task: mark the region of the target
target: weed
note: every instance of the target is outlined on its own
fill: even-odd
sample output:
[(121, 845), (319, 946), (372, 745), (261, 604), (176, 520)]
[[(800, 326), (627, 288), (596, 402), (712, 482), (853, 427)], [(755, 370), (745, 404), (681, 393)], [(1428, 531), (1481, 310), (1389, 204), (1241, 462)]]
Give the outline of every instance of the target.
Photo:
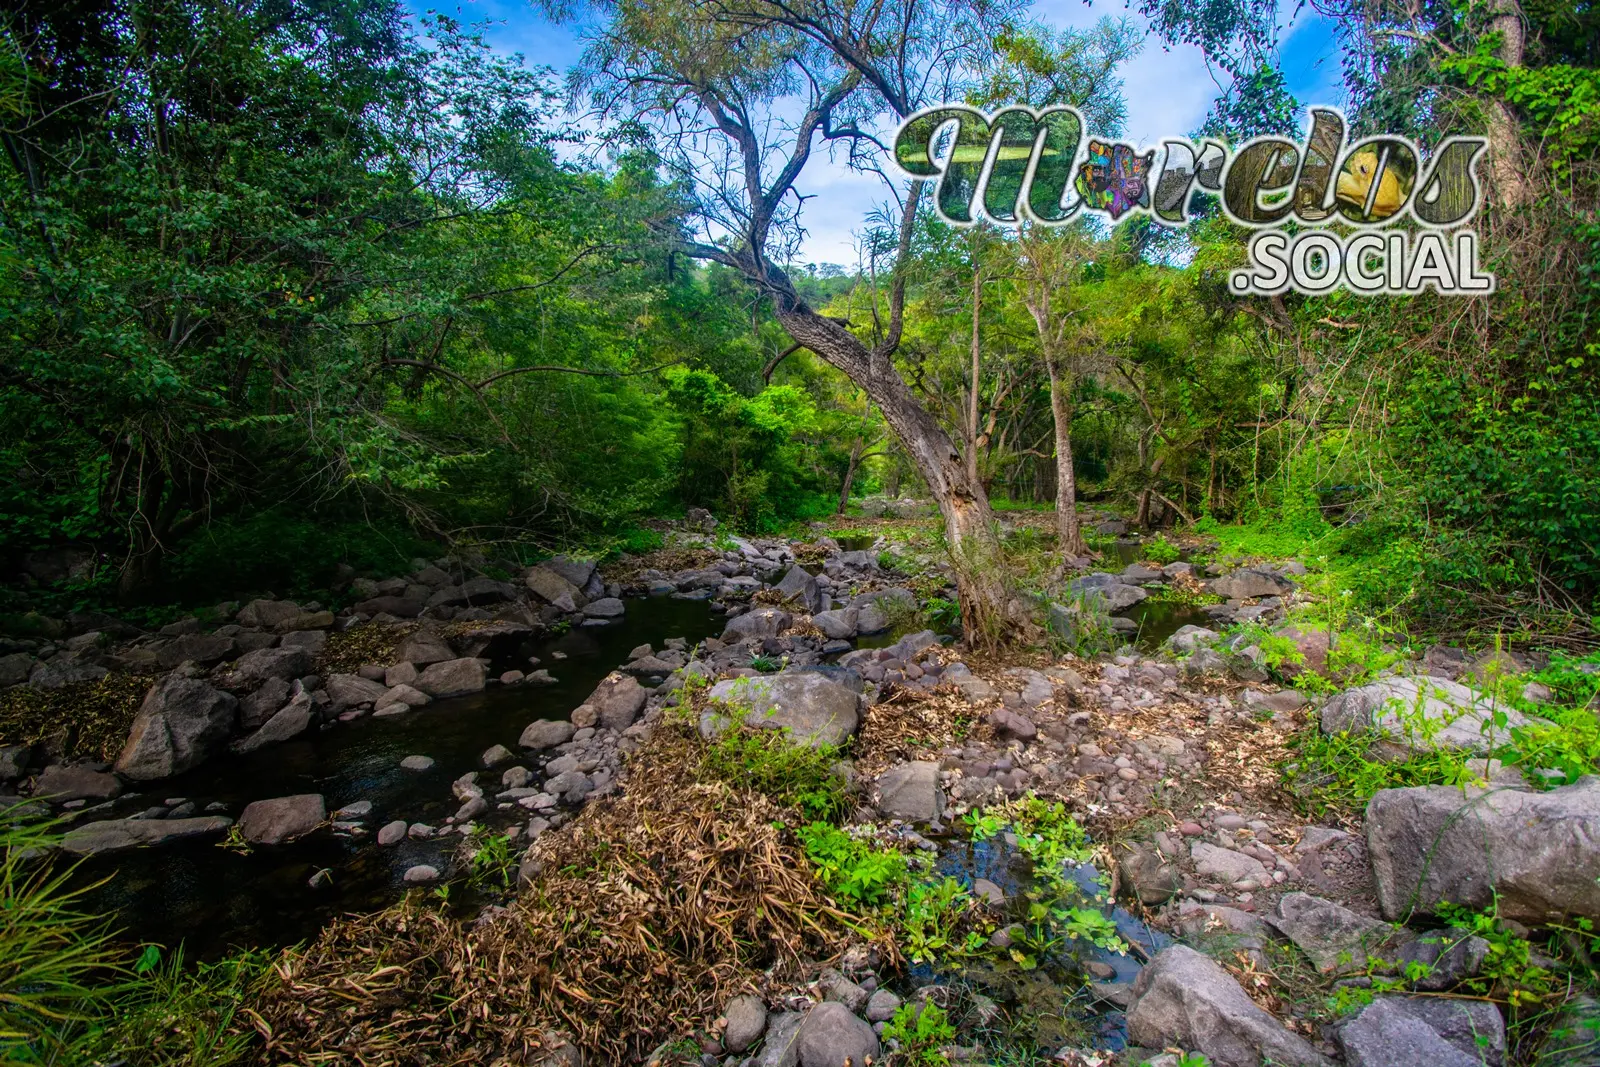
[(806, 855), (818, 877), (836, 898), (862, 905), (876, 905), (889, 899), (896, 890), (908, 882), (909, 872), (904, 856), (895, 851), (875, 848), (870, 844), (826, 823), (814, 822), (798, 831)]
[(737, 722), (704, 747), (701, 757), (701, 772), (740, 788), (749, 788), (799, 809), (808, 818), (833, 820), (842, 815), (849, 805), (847, 784), (835, 769), (841, 753), (834, 746), (794, 744), (785, 732), (748, 728)]
[(930, 628), (940, 633), (961, 633), (961, 614), (959, 601), (955, 598), (947, 598), (932, 596), (926, 599), (923, 609), (923, 617)]
[(957, 1031), (944, 1010), (932, 1002), (913, 1002), (902, 1005), (884, 1027), (883, 1038), (898, 1045), (902, 1062), (917, 1067), (942, 1067), (947, 1061), (942, 1049), (956, 1040)]
[(750, 667), (763, 673), (773, 673), (781, 671), (786, 661), (782, 658), (763, 654), (753, 655), (750, 661)]
[(1057, 651), (1076, 655), (1081, 658), (1091, 658), (1116, 648), (1120, 641), (1105, 607), (1105, 602), (1098, 594), (1068, 591), (1048, 606), (1046, 622), (1047, 631)]
[(1461, 752), (1443, 748), (1417, 751), (1403, 762), (1370, 758), (1374, 744), (1382, 739), (1377, 732), (1342, 733), (1328, 737), (1314, 726), (1288, 742), (1296, 756), (1280, 768), (1289, 790), (1299, 796), (1311, 814), (1319, 816), (1330, 809), (1346, 812), (1360, 809), (1378, 790), (1421, 785), (1467, 785), (1477, 780), (1467, 766), (1467, 757)]
[(1180, 550), (1161, 534), (1157, 534), (1155, 538), (1145, 543), (1141, 548), (1140, 554), (1144, 560), (1164, 565), (1176, 562), (1180, 557)]
[(905, 953), (915, 963), (929, 962), (937, 955), (949, 958), (981, 952), (986, 945), (986, 938), (975, 930), (969, 930), (963, 938), (959, 929), (973, 902), (972, 894), (955, 878), (949, 876), (937, 881), (913, 882), (908, 886), (900, 923), (903, 932)]
[(486, 833), (476, 836), (476, 846), (471, 856), (468, 871), (468, 883), (474, 886), (492, 886), (508, 891), (513, 886), (518, 864), (511, 852), (510, 839), (503, 833)]
[(1073, 884), (1068, 873), (1069, 866), (1085, 862), (1093, 855), (1086, 833), (1060, 802), (1047, 801), (1030, 792), (1022, 797), (1000, 806), (969, 813), (966, 818), (974, 840), (985, 840), (1009, 826), (1016, 837), (1017, 848), (1033, 862), (1036, 876), (1054, 888), (1064, 889)]

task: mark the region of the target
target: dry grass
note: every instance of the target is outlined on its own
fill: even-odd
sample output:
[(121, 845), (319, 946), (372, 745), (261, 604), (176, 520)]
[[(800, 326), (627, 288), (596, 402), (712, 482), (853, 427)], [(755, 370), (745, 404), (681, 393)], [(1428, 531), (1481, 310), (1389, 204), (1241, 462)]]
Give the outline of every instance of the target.
[(722, 557), (720, 552), (709, 548), (667, 548), (636, 556), (624, 556), (613, 562), (605, 564), (603, 570), (606, 581), (626, 585), (640, 582), (644, 571), (653, 569), (668, 573), (707, 567)]
[(318, 660), (322, 673), (354, 673), (365, 664), (387, 664), (391, 662), (395, 648), (408, 636), (419, 628), (419, 623), (380, 625), (369, 623), (348, 631), (330, 633), (325, 647)]
[(112, 672), (100, 680), (70, 684), (56, 689), (39, 689), (25, 685), (14, 686), (0, 693), (0, 744), (30, 744), (52, 739), (64, 756), (114, 760), (125, 742), (133, 719), (155, 678), (149, 675)]
[(632, 762), (625, 795), (593, 802), (566, 829), (543, 836), (534, 848), (541, 870), (504, 915), (478, 925), (440, 913), (420, 894), (378, 915), (335, 923), (307, 950), (287, 953), (249, 1014), (265, 1041), (259, 1062), (278, 1064), (536, 1064), (549, 1055), (552, 1031), (566, 1031), (587, 1054), (614, 1063), (640, 1059), (663, 1041), (708, 1029), (728, 997), (800, 974), (806, 961), (829, 958), (843, 950), (854, 932), (848, 917), (827, 902), (784, 823), (795, 815), (764, 796), (695, 775), (698, 742), (685, 723), (663, 723)]
[(992, 729), (982, 718), (981, 710), (966, 701), (954, 685), (941, 685), (931, 692), (897, 689), (869, 709), (851, 750), (857, 773), (863, 776), (875, 776), (895, 764), (907, 760), (940, 759), (945, 746), (993, 739)]

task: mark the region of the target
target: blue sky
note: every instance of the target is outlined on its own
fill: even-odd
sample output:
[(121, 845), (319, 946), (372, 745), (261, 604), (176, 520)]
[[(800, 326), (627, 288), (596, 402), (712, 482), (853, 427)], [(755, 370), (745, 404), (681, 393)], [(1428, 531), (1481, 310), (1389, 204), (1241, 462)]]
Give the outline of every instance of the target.
[[(1126, 137), (1142, 144), (1155, 145), (1164, 137), (1184, 135), (1200, 125), (1218, 90), (1199, 50), (1184, 45), (1165, 50), (1158, 38), (1150, 37), (1143, 51), (1121, 68), (1128, 116)], [(882, 183), (876, 176), (856, 174), (820, 156), (811, 161), (798, 190), (814, 198), (806, 202), (802, 221), (809, 232), (801, 253), (806, 261), (855, 264), (855, 235), (874, 206), (886, 199)], [(521, 52), (530, 66), (549, 66), (561, 75), (578, 59), (584, 44), (574, 28), (551, 23), (527, 0), (453, 0), (447, 3), (407, 0), (417, 14), (433, 9), (470, 23), (489, 23), (485, 35), (495, 49), (508, 54)], [(1330, 22), (1305, 9), (1290, 22), (1287, 14), (1279, 50), (1290, 89), (1303, 104), (1342, 104), (1338, 51)], [(1120, 17), (1131, 14), (1114, 0), (1036, 0), (1033, 10), (1040, 19), (1059, 27), (1088, 27), (1105, 15)]]

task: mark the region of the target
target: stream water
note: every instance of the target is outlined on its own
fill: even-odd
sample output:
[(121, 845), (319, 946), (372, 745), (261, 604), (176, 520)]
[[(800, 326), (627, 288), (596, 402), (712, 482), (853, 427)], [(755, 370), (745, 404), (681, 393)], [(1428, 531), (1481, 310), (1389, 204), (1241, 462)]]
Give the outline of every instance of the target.
[[(604, 627), (580, 628), (509, 651), (496, 669), (527, 668), (527, 655), (536, 655), (557, 681), (554, 685), (492, 688), (478, 695), (441, 701), (398, 717), (367, 717), (243, 757), (220, 757), (189, 773), (156, 784), (156, 791), (119, 799), (119, 812), (132, 813), (168, 798), (184, 797), (201, 807), (220, 801), (234, 818), (252, 800), (302, 793), (323, 793), (330, 813), (359, 800), (371, 801), (373, 811), (362, 820), (371, 834), (352, 838), (321, 831), (299, 841), (240, 854), (210, 841), (183, 842), (92, 858), (80, 870), (90, 881), (104, 880), (85, 901), (95, 911), (113, 914), (127, 938), (173, 945), (183, 940), (190, 955), (215, 956), (233, 946), (289, 944), (313, 935), (333, 914), (378, 909), (400, 896), (404, 871), (424, 862), (444, 868), (443, 858), (461, 839), (455, 835), (377, 847), (375, 829), (394, 819), (438, 825), (460, 805), (450, 797), (451, 781), (478, 767), (482, 752), (498, 742), (513, 750), (524, 726), (538, 718), (564, 718), (638, 645), (680, 636), (694, 643), (721, 630), (721, 620), (704, 600), (630, 599), (622, 621)], [(432, 757), (435, 765), (420, 774), (400, 768), (400, 761), (411, 754)], [(312, 874), (327, 868), (331, 882), (315, 890), (307, 884)]]

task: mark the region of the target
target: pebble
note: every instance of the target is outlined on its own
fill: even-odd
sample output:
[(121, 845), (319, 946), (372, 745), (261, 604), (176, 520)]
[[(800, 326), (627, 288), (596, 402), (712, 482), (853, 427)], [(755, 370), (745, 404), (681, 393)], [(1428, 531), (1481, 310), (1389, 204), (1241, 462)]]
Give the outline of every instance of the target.
[(389, 846), (397, 843), (406, 837), (409, 829), (407, 823), (403, 820), (396, 820), (387, 824), (380, 829), (377, 836), (378, 843), (382, 846)]
[(403, 882), (413, 884), (436, 881), (439, 877), (439, 871), (431, 865), (421, 864), (408, 868), (403, 876)]
[(432, 768), (435, 762), (431, 757), (419, 755), (405, 757), (400, 763), (400, 767), (407, 770), (418, 772), (426, 771)]
[(371, 813), (372, 805), (369, 800), (359, 800), (339, 809), (334, 813), (336, 817), (346, 819), (359, 819)]
[(411, 825), (408, 829), (408, 836), (415, 839), (425, 839), (433, 836), (435, 832), (434, 827), (424, 823), (418, 822)]

